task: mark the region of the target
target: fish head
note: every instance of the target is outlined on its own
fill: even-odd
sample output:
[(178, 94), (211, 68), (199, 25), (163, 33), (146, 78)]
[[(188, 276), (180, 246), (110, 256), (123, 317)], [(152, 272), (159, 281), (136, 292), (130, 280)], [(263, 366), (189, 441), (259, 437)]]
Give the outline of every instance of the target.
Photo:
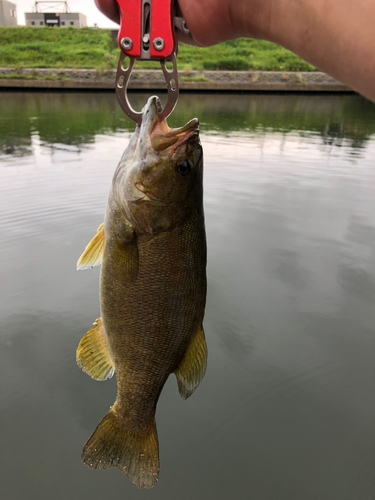
[(127, 219), (131, 226), (140, 233), (153, 234), (163, 231), (172, 229), (180, 224), (195, 208), (199, 210), (202, 206), (203, 188), (203, 156), (199, 138), (198, 119), (193, 119), (181, 128), (170, 129), (165, 120), (159, 122), (158, 116), (161, 106), (159, 98), (154, 96), (149, 99), (143, 110), (143, 116), (141, 124), (137, 126), (135, 133), (124, 154), (114, 178), (114, 183), (116, 187), (116, 198), (121, 205)]

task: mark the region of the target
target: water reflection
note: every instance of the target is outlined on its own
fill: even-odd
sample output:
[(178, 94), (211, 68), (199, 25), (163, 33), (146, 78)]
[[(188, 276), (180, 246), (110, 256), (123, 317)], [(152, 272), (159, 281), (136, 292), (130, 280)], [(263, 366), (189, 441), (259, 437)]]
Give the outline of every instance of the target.
[[(320, 136), (324, 145), (341, 147), (344, 143), (354, 150), (361, 150), (375, 131), (374, 106), (359, 96), (305, 96), (291, 95), (286, 101), (283, 95), (199, 95), (189, 96), (183, 95), (175, 112), (170, 120), (171, 126), (177, 126), (195, 116), (200, 117), (201, 127), (208, 134), (246, 133), (259, 138), (270, 132), (279, 132), (284, 136), (289, 133), (297, 133), (301, 138), (312, 133)], [(49, 149), (52, 155), (57, 146), (70, 151), (64, 146), (76, 146), (78, 153), (82, 147), (87, 147), (95, 142), (95, 136), (133, 130), (133, 123), (124, 116), (112, 93), (29, 93), (23, 94), (10, 92), (2, 95), (2, 115), (0, 119), (0, 158), (4, 159), (32, 155), (32, 138), (36, 135), (43, 147)], [(135, 108), (140, 108), (145, 100), (145, 94), (132, 94), (131, 99)]]
[[(159, 484), (149, 493), (156, 499), (225, 499), (229, 497), (286, 500), (374, 499), (375, 421), (374, 385), (375, 319), (375, 170), (374, 106), (357, 96), (211, 95), (184, 95), (170, 123), (177, 127), (195, 115), (200, 117), (205, 160), (205, 205), (208, 246), (208, 299), (205, 324), (209, 352), (208, 369), (203, 383), (188, 401), (180, 400), (174, 379), (169, 379), (159, 402), (157, 416), (162, 468)], [(80, 338), (98, 316), (98, 269), (77, 274), (74, 263), (102, 221), (112, 174), (134, 126), (123, 117), (112, 94), (27, 94), (1, 93), (0, 220), (1, 311), (0, 320), (0, 369), (3, 382), (1, 404), (3, 497), (8, 499), (51, 497), (59, 499), (89, 497), (94, 500), (110, 495), (144, 498), (117, 469), (105, 472), (87, 470), (80, 462), (81, 445), (115, 399), (115, 381), (98, 384), (75, 367), (75, 350)], [(133, 94), (135, 107), (146, 97)]]

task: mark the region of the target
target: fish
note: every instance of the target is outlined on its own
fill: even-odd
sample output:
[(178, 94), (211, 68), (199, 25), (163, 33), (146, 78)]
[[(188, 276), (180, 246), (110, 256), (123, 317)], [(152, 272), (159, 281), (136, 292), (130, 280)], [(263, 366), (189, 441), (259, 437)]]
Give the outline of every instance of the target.
[(203, 203), (203, 153), (199, 138), (199, 125), (196, 117), (180, 128), (170, 129), (165, 120), (159, 122), (158, 115), (161, 109), (160, 99), (155, 96), (149, 98), (142, 112), (142, 122), (136, 128), (115, 172), (109, 194), (104, 221), (78, 260), (77, 269), (86, 269), (101, 264), (100, 281), (100, 317), (79, 343), (76, 356), (78, 366), (95, 380), (106, 380), (116, 374), (118, 397), (83, 448), (81, 460), (89, 467), (96, 469), (119, 468), (139, 488), (149, 489), (157, 483), (159, 472), (159, 447), (155, 419), (156, 406), (163, 387), (171, 373), (175, 374), (180, 395), (185, 399), (193, 393), (205, 374), (207, 361), (207, 349), (203, 325), (206, 297), (206, 242)]

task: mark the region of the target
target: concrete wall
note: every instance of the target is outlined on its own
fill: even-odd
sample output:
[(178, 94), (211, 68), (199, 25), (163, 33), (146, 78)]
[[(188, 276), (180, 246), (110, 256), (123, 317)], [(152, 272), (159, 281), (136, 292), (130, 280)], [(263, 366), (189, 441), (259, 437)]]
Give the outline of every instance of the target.
[(37, 27), (44, 26), (44, 15), (41, 13), (25, 13), (25, 20), (26, 26), (33, 26)]
[(87, 25), (87, 21), (86, 16), (80, 13), (64, 13), (60, 14), (60, 27), (67, 27), (72, 26), (75, 28), (79, 28), (88, 26)]
[[(68, 27), (79, 28), (87, 26), (86, 16), (80, 13), (58, 13), (59, 23), (55, 25), (62, 27)], [(39, 27), (47, 26), (50, 24), (46, 21), (44, 13), (25, 13), (25, 22), (26, 26)], [(51, 14), (48, 15), (51, 16)]]
[(17, 18), (16, 5), (6, 0), (0, 0), (0, 27), (3, 26), (17, 26)]

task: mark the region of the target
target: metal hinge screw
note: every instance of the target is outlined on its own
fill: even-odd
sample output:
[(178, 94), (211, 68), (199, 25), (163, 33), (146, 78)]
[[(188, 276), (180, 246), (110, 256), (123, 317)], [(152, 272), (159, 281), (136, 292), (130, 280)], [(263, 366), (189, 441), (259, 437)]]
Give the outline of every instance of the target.
[(132, 48), (133, 44), (131, 39), (127, 37), (125, 37), (121, 39), (121, 47), (125, 50), (130, 50)]
[(160, 51), (164, 49), (164, 41), (163, 39), (158, 37), (157, 39), (156, 37), (153, 43), (153, 47), (154, 45), (155, 50)]

